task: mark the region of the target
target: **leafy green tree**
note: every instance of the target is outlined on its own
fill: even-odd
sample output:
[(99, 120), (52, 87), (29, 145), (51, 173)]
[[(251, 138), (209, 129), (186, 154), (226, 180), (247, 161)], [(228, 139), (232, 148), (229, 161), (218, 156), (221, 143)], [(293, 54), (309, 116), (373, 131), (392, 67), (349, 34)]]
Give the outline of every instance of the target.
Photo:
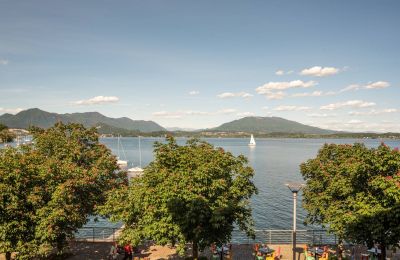
[(5, 125), (0, 123), (0, 131), (4, 130), (8, 130), (8, 127)]
[(12, 142), (15, 138), (16, 137), (15, 134), (10, 131), (9, 131), (7, 126), (0, 123), (0, 142)]
[(369, 248), (375, 243), (379, 243), (382, 248), (382, 259), (386, 257), (385, 245), (395, 245), (399, 242), (400, 234), (400, 154), (398, 149), (391, 149), (383, 144), (376, 148), (369, 149), (362, 144), (346, 145), (326, 144), (321, 149), (316, 158), (309, 160), (301, 165), (301, 172), (307, 184), (304, 190), (303, 199), (303, 207), (308, 211), (307, 222), (321, 224), (328, 227), (330, 231), (336, 234), (342, 239), (350, 242), (366, 244)]
[(0, 252), (7, 252), (7, 258), (9, 259), (11, 252), (18, 252), (17, 256), (21, 259), (31, 259), (38, 256), (47, 256), (55, 247), (60, 254), (66, 245), (67, 239), (73, 237), (74, 232), (87, 222), (88, 216), (94, 213), (97, 206), (105, 202), (105, 192), (127, 182), (126, 177), (117, 171), (116, 159), (106, 147), (100, 143), (95, 129), (86, 129), (80, 124), (71, 124), (65, 125), (60, 123), (46, 130), (36, 128), (31, 130), (35, 141), (34, 145), (22, 145), (18, 149), (9, 147), (0, 151)]
[(202, 249), (214, 242), (221, 244), (230, 240), (232, 231), (236, 225), (250, 236), (254, 235), (249, 198), (258, 191), (252, 182), (253, 170), (247, 163), (247, 159), (241, 155), (236, 157), (220, 148), (214, 148), (211, 144), (194, 139), (189, 140), (186, 145), (180, 146), (173, 137), (168, 137), (166, 143), (155, 143), (155, 160), (146, 167), (142, 176), (132, 180), (129, 186), (110, 192), (107, 203), (102, 208), (101, 212), (110, 216), (113, 221), (123, 221), (125, 225), (120, 238), (121, 242), (129, 242), (135, 245), (139, 244), (142, 239), (151, 239), (162, 245), (169, 244), (178, 245), (178, 251), (182, 253), (186, 243), (192, 243), (194, 259), (198, 257), (198, 249)]

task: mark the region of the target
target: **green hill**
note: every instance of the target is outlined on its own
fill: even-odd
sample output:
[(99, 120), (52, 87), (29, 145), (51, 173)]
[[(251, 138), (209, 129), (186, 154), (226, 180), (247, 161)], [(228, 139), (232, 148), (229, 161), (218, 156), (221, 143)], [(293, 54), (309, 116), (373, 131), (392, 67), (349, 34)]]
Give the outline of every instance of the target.
[(316, 134), (329, 134), (336, 133), (336, 131), (322, 129), (320, 128), (309, 126), (293, 121), (288, 120), (278, 117), (247, 117), (226, 123), (225, 123), (218, 127), (209, 129), (213, 131), (236, 132), (263, 133), (293, 133)]
[(31, 125), (38, 126), (44, 128), (48, 128), (54, 125), (55, 123), (60, 121), (66, 123), (71, 122), (76, 123), (80, 123), (87, 127), (102, 125), (122, 129), (144, 132), (166, 131), (163, 127), (152, 121), (134, 120), (125, 117), (119, 118), (113, 118), (107, 117), (97, 112), (74, 113), (70, 114), (64, 114), (50, 113), (36, 108), (35, 108), (22, 111), (15, 115), (7, 114), (0, 115), (0, 123), (4, 124), (11, 128), (27, 128)]

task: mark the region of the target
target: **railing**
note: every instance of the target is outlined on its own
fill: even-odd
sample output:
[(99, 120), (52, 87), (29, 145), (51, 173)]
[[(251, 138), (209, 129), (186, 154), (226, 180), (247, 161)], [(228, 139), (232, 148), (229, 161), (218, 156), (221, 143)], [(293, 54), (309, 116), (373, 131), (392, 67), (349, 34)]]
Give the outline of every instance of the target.
[[(292, 230), (255, 230), (255, 239), (248, 238), (244, 233), (238, 230), (234, 230), (232, 234), (232, 243), (247, 244), (257, 243), (278, 244), (292, 244)], [(328, 233), (326, 230), (296, 230), (296, 244), (328, 245), (333, 245), (337, 243), (336, 236)]]
[[(234, 230), (232, 233), (231, 243), (236, 244), (251, 244), (256, 243), (279, 244), (292, 244), (292, 230), (255, 230), (256, 236), (254, 240), (248, 237), (242, 232), (238, 230)], [(75, 236), (75, 240), (81, 241), (100, 242), (111, 242), (116, 241), (122, 228), (100, 227), (86, 227), (79, 229)], [(333, 245), (337, 243), (336, 236), (328, 233), (326, 230), (297, 230), (296, 235), (296, 240), (297, 244), (327, 245)]]
[(116, 241), (119, 235), (120, 228), (102, 227), (84, 227), (77, 230), (79, 231), (75, 233), (75, 240), (78, 241), (101, 242), (112, 242)]

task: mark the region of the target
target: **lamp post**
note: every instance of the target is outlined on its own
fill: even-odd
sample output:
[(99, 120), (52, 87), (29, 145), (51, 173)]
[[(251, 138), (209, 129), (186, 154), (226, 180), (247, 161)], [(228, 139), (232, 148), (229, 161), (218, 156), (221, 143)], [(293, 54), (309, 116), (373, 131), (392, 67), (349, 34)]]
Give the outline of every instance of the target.
[(293, 224), (292, 241), (293, 245), (292, 246), (293, 256), (293, 260), (296, 260), (296, 214), (297, 196), (298, 192), (299, 192), (304, 185), (305, 184), (293, 183), (287, 183), (289, 184), (284, 184), (289, 188), (293, 195)]

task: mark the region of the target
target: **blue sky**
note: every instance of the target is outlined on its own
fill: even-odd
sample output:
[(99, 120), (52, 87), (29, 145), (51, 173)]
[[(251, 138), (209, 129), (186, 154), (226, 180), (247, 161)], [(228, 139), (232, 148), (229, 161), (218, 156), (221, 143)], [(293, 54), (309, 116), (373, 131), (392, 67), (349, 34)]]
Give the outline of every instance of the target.
[(400, 73), (400, 32), (400, 1), (371, 1), (283, 1), (97, 1), (0, 1), (0, 114), (35, 107), (52, 112), (63, 113), (97, 111), (111, 117), (127, 116), (133, 119), (153, 120), (166, 127), (204, 128), (217, 126), (223, 123), (249, 115), (260, 116), (277, 116), (307, 124), (331, 129), (357, 131), (400, 131)]

